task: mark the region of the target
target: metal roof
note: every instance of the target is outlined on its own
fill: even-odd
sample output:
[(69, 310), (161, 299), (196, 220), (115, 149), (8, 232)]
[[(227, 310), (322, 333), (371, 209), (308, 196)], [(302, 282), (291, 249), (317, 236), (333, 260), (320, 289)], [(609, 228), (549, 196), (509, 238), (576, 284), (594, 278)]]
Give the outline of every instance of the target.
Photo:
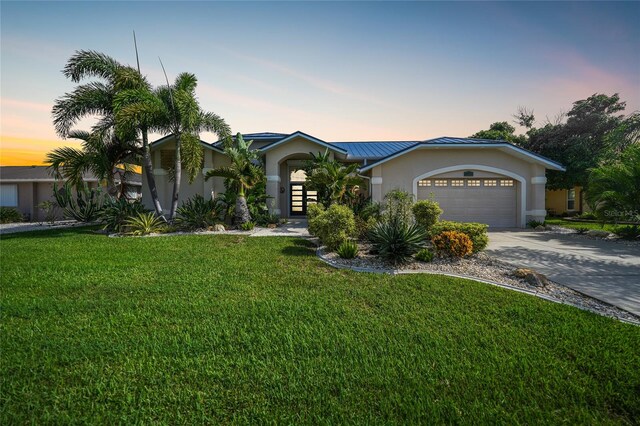
[(344, 149), (348, 153), (347, 158), (357, 160), (374, 160), (386, 157), (416, 144), (420, 142), (417, 141), (369, 141), (365, 142), (330, 142), (331, 144)]
[(421, 142), (428, 144), (462, 144), (466, 145), (481, 144), (487, 144), (496, 143), (494, 144), (507, 143), (503, 140), (497, 140), (474, 138), (468, 138), (448, 137), (446, 136), (433, 139), (429, 139)]

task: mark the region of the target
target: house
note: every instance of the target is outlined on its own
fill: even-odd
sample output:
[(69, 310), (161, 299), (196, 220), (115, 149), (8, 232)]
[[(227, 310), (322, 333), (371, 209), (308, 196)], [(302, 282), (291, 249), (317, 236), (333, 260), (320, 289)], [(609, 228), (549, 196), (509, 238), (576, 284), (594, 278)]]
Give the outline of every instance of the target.
[[(304, 216), (307, 204), (315, 201), (315, 194), (304, 187), (304, 172), (298, 169), (310, 155), (328, 150), (330, 157), (345, 163), (359, 163), (359, 173), (368, 184), (363, 190), (375, 201), (382, 201), (389, 190), (399, 188), (409, 191), (419, 200), (432, 197), (439, 202), (444, 212), (441, 218), (450, 220), (484, 222), (495, 228), (524, 227), (529, 220), (543, 220), (546, 215), (545, 204), (546, 169), (564, 171), (563, 166), (549, 159), (504, 141), (447, 137), (417, 141), (327, 142), (302, 132), (297, 131), (291, 134), (273, 133), (256, 133), (243, 135), (246, 140), (253, 140), (252, 148), (257, 149), (263, 158), (267, 179), (267, 194), (272, 197), (271, 211), (284, 217)], [(205, 152), (202, 172), (191, 185), (184, 176), (179, 200), (185, 200), (197, 194), (212, 198), (224, 191), (223, 178), (203, 179), (207, 171), (229, 163), (219, 142), (213, 143), (201, 142)], [(151, 144), (153, 170), (162, 207), (168, 210), (172, 187), (167, 170), (172, 169), (175, 156), (175, 139), (171, 134)], [(143, 202), (151, 208), (150, 193), (143, 173)]]
[(576, 186), (570, 189), (547, 189), (546, 194), (546, 206), (547, 210), (550, 215), (571, 215), (583, 212), (590, 212), (591, 209), (584, 199), (584, 192), (582, 186)]
[[(45, 201), (54, 201), (53, 191), (56, 180), (47, 166), (0, 166), (0, 207), (14, 207), (23, 214), (28, 221), (35, 221), (44, 220), (44, 214), (38, 206)], [(131, 173), (125, 182), (128, 189), (128, 198), (136, 199), (140, 197), (142, 182), (139, 174)], [(93, 175), (88, 173), (84, 175), (84, 180), (90, 188), (97, 188), (101, 182)], [(120, 185), (120, 179), (116, 178), (116, 184)], [(60, 211), (57, 216), (61, 218)]]

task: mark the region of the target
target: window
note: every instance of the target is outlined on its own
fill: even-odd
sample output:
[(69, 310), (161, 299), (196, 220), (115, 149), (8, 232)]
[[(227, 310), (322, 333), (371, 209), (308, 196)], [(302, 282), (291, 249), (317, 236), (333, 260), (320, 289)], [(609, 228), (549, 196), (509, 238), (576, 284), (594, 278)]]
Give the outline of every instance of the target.
[(567, 210), (575, 210), (575, 189), (569, 189), (567, 192)]
[(514, 185), (514, 181), (512, 180), (506, 179), (508, 180), (502, 179), (504, 180), (500, 180), (500, 186), (503, 187), (511, 187)]
[(306, 173), (305, 171), (300, 169), (296, 170), (295, 169), (291, 169), (290, 176), (290, 182), (305, 182), (306, 178)]
[(463, 187), (464, 185), (464, 180), (461, 180), (455, 179), (451, 181), (451, 186), (454, 187)]
[(470, 187), (479, 187), (480, 185), (480, 180), (477, 180), (473, 179), (471, 180), (467, 180), (467, 185)]
[(484, 180), (484, 186), (487, 187), (493, 187), (497, 186), (497, 181), (495, 180)]
[(431, 180), (421, 180), (418, 182), (418, 186), (421, 187), (430, 187), (431, 185)]
[(165, 170), (170, 170), (174, 169), (175, 165), (175, 150), (161, 150), (160, 153), (160, 168), (164, 169)]
[(435, 180), (435, 186), (438, 187), (446, 187), (448, 185), (447, 180)]
[(5, 207), (18, 207), (18, 197), (17, 184), (2, 184), (0, 187), (0, 206)]

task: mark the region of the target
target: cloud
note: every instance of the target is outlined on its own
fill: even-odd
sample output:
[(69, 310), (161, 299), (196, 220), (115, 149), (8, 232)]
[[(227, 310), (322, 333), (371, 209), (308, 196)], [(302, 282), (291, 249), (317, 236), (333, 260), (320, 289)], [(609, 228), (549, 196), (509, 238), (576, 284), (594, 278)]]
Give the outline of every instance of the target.
[(303, 82), (312, 87), (328, 93), (353, 99), (359, 101), (380, 106), (391, 109), (404, 110), (405, 108), (401, 106), (391, 104), (387, 102), (368, 95), (357, 92), (349, 88), (332, 81), (314, 76), (306, 72), (300, 71), (288, 66), (254, 56), (247, 55), (236, 51), (220, 47), (216, 48), (238, 59), (253, 63), (264, 68), (270, 69)]
[(44, 112), (50, 113), (53, 105), (49, 104), (34, 102), (20, 100), (7, 98), (0, 98), (0, 104), (3, 110), (8, 107), (11, 108), (35, 111)]

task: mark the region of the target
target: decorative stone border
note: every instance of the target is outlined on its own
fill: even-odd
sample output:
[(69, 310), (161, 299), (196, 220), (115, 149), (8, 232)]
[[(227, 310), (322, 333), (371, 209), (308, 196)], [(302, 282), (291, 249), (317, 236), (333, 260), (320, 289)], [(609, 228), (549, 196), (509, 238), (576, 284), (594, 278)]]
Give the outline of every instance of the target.
[[(441, 275), (471, 280), (492, 285), (510, 290), (533, 296), (555, 303), (568, 305), (579, 309), (618, 320), (625, 323), (640, 326), (640, 320), (636, 320), (634, 315), (629, 313), (630, 319), (607, 314), (601, 311), (552, 297), (548, 295), (498, 282), (494, 281), (467, 275), (450, 273), (438, 271), (386, 269), (359, 267), (353, 267), (346, 265), (333, 262), (324, 255), (324, 247), (318, 246), (316, 250), (316, 255), (321, 261), (330, 266), (337, 269), (346, 269), (358, 272), (363, 272), (394, 275), (425, 274), (436, 275)], [(627, 312), (619, 308), (614, 306), (600, 300), (576, 291), (584, 297), (596, 300), (604, 305), (610, 306), (614, 309), (618, 309)]]

